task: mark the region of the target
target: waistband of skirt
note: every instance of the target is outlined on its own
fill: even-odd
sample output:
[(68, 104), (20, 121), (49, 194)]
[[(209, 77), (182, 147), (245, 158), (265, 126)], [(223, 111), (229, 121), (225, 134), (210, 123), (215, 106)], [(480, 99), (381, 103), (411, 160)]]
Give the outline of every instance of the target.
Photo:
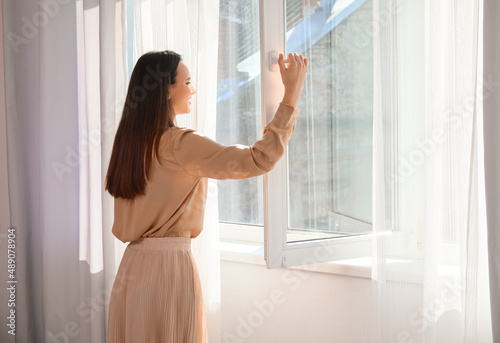
[(142, 250), (169, 250), (173, 249), (186, 250), (191, 250), (191, 238), (187, 237), (148, 237), (146, 238), (140, 238), (139, 240), (130, 242), (128, 246), (133, 249)]

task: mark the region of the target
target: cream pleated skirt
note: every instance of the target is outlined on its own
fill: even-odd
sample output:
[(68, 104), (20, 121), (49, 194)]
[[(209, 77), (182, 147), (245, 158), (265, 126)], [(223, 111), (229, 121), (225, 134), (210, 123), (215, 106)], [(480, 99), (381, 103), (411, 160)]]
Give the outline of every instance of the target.
[(110, 301), (107, 337), (107, 343), (141, 343), (145, 342), (178, 343), (207, 343), (207, 337), (203, 299), (198, 271), (191, 250), (191, 239), (184, 237), (165, 237), (163, 238), (144, 238), (138, 241), (132, 242), (127, 246), (114, 283)]

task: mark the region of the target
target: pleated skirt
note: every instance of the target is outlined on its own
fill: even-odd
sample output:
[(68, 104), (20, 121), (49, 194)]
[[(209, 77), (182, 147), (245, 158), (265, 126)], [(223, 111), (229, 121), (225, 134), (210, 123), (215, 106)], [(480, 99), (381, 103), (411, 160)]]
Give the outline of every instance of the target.
[(191, 249), (191, 239), (184, 237), (166, 237), (162, 238), (144, 238), (138, 241), (132, 242), (127, 246), (114, 283), (110, 301), (108, 322), (107, 343), (140, 343), (144, 342), (179, 343), (207, 343), (207, 335), (203, 299), (198, 270)]

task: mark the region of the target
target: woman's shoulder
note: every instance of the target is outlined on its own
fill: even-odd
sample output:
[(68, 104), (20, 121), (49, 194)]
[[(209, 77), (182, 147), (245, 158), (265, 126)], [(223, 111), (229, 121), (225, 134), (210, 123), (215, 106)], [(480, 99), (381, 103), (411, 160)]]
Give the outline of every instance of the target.
[(187, 127), (170, 127), (163, 133), (160, 139), (160, 150), (164, 152), (170, 151), (174, 150), (181, 140), (187, 135), (195, 135), (198, 133), (193, 128)]
[(180, 136), (181, 135), (187, 133), (194, 133), (197, 131), (192, 128), (188, 127), (171, 127), (167, 129), (166, 129), (161, 138), (163, 141), (174, 140)]

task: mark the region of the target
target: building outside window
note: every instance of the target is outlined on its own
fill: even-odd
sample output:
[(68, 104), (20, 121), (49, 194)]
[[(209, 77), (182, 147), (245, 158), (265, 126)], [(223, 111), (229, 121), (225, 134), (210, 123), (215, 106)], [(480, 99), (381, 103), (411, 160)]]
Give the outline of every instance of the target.
[[(372, 211), (372, 173), (373, 63), (372, 38), (366, 29), (373, 21), (372, 0), (325, 0), (319, 1), (297, 0), (284, 0), (286, 52), (300, 52), (310, 59), (308, 75), (299, 104), (300, 111), (295, 131), (284, 158), (286, 165), (286, 196), (281, 200), (287, 202), (287, 242), (303, 241), (371, 233)], [(220, 0), (217, 123), (217, 141), (226, 144), (251, 144), (261, 137), (262, 132), (260, 27), (259, 18), (259, 1)], [(242, 224), (263, 227), (264, 221), (263, 178), (237, 181), (219, 181), (219, 216), (222, 223)]]

